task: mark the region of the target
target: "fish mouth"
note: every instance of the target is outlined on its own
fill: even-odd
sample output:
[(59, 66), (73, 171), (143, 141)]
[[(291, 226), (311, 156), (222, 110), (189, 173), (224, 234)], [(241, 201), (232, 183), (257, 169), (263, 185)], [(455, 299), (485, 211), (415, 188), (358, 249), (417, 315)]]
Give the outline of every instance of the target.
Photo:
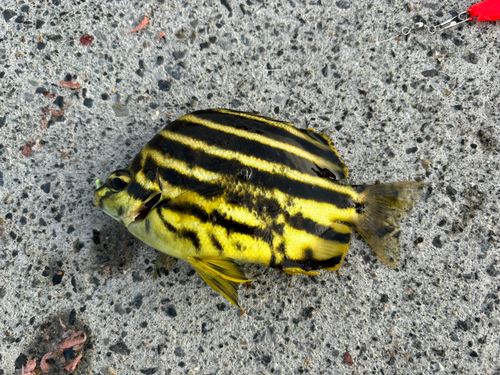
[(142, 221), (146, 218), (149, 213), (157, 204), (160, 201), (161, 197), (161, 193), (157, 193), (157, 194), (149, 198), (144, 204), (141, 209), (139, 209), (137, 216), (134, 218), (133, 223), (137, 223)]

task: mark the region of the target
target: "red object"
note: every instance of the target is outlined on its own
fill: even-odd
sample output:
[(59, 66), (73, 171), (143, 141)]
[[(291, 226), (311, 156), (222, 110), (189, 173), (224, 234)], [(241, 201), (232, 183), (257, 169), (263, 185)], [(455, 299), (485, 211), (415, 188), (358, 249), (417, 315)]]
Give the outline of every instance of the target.
[(94, 38), (93, 36), (86, 34), (80, 37), (80, 43), (84, 46), (88, 46), (93, 42)]
[(82, 88), (81, 87), (77, 82), (67, 81), (60, 81), (59, 83), (64, 86), (74, 90)]
[(76, 358), (72, 360), (69, 364), (64, 367), (65, 370), (68, 371), (74, 371), (78, 363), (81, 359), (84, 356), (81, 354), (79, 354)]
[(143, 20), (141, 22), (136, 28), (125, 33), (126, 34), (127, 34), (139, 31), (145, 27), (148, 24), (149, 20), (147, 16), (145, 16)]
[(474, 22), (485, 21), (498, 21), (500, 18), (500, 0), (485, 0), (481, 2), (473, 5), (466, 11), (470, 17), (469, 19)]
[(344, 354), (344, 360), (347, 365), (351, 366), (355, 363), (354, 362), (349, 352), (346, 351)]
[(35, 145), (35, 141), (30, 141), (25, 145), (23, 146), (22, 155), (25, 156), (31, 156), (33, 153), (33, 146)]
[[(59, 116), (63, 116), (64, 114), (64, 110), (61, 110), (47, 109), (47, 112), (50, 112), (52, 116), (58, 117)], [(60, 276), (64, 274), (60, 271), (56, 273)]]

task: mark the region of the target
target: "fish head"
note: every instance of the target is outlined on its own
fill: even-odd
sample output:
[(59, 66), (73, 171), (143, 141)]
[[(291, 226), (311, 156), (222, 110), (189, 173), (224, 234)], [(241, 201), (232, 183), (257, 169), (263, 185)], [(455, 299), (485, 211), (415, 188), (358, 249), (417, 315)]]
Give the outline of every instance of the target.
[(128, 169), (123, 169), (112, 172), (104, 184), (98, 187), (94, 194), (94, 205), (116, 220), (124, 225), (128, 228), (131, 223), (142, 221), (159, 201), (161, 196), (161, 190), (158, 183), (151, 181), (138, 181), (134, 173)]

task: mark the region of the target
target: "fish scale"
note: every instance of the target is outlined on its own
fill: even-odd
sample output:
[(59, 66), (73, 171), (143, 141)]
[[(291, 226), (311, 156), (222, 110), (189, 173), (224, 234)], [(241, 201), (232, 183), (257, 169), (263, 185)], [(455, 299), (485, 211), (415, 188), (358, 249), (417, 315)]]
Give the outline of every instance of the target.
[(126, 226), (133, 235), (162, 253), (162, 261), (171, 265), (170, 257), (188, 261), (208, 284), (238, 307), (237, 284), (247, 281), (238, 263), (253, 263), (276, 268), (288, 274), (317, 275), (319, 270), (335, 271), (342, 265), (351, 241), (351, 227), (355, 228), (384, 262), (394, 268), (399, 262), (399, 221), (420, 195), (422, 184), (415, 182), (351, 186), (339, 182), (348, 177), (348, 171), (328, 137), (308, 129), (298, 129), (290, 124), (255, 114), (221, 109), (192, 112), (169, 124), (151, 139), (132, 161), (129, 167), (112, 173), (105, 184), (97, 189), (94, 195), (95, 205)]

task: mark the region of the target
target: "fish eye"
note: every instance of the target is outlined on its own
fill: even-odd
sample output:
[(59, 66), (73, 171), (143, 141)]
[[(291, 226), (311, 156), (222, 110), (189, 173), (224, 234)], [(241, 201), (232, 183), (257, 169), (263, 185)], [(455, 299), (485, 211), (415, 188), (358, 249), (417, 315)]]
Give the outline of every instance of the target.
[(127, 185), (127, 182), (126, 182), (122, 179), (118, 177), (114, 177), (110, 182), (110, 185), (112, 189), (116, 191), (120, 191), (124, 189)]

